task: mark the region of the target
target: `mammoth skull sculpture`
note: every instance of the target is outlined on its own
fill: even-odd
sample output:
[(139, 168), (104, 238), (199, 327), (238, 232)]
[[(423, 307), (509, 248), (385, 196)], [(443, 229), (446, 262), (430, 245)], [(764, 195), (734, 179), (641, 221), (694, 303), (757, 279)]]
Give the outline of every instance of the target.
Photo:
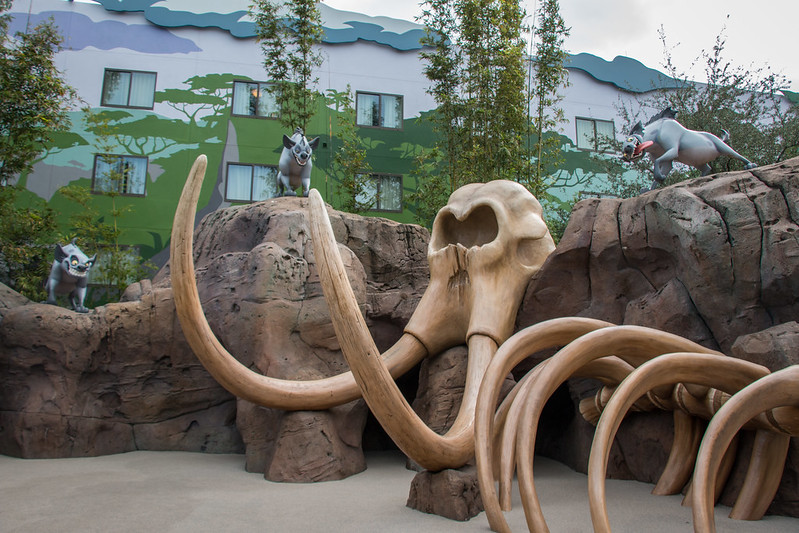
[[(309, 196), (311, 230), (317, 267), (339, 343), (352, 371), (328, 378), (310, 381), (281, 380), (255, 373), (237, 361), (215, 337), (203, 314), (195, 281), (192, 245), (196, 206), (207, 162), (201, 154), (192, 167), (176, 211), (171, 241), (172, 281), (178, 317), (189, 344), (208, 371), (231, 393), (257, 404), (291, 410), (326, 409), (362, 396), (386, 431), (406, 454), (425, 468), (435, 470), (464, 465), (474, 454), (474, 417), (479, 387), (486, 369), (497, 348), (510, 336), (519, 304), (528, 281), (555, 248), (543, 219), (540, 204), (524, 187), (509, 180), (467, 185), (455, 191), (435, 219), (429, 246), (430, 283), (399, 341), (381, 355), (372, 339), (348, 281), (322, 198), (314, 189)], [(469, 349), (464, 397), (457, 418), (445, 436), (435, 433), (421, 421), (401, 394), (394, 380), (427, 356), (464, 343)]]

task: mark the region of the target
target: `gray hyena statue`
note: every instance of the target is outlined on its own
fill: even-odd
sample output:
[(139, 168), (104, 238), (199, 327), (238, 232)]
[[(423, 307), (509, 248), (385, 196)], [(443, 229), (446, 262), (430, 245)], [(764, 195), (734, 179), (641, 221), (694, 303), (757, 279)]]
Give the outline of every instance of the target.
[(319, 136), (309, 142), (304, 135), (302, 128), (296, 128), (293, 135), (289, 137), (284, 134), (283, 139), (283, 149), (279, 161), (278, 184), (280, 195), (296, 196), (295, 189), (301, 185), (303, 192), (303, 196), (308, 196), (312, 166), (311, 155), (319, 143)]
[(72, 307), (75, 312), (86, 313), (90, 310), (83, 305), (87, 290), (88, 274), (96, 259), (96, 254), (90, 258), (83, 253), (75, 244), (76, 238), (71, 243), (65, 246), (56, 243), (55, 250), (55, 256), (48, 279), (44, 285), (48, 295), (46, 303), (56, 305), (56, 295), (63, 294), (68, 294)]
[(739, 159), (744, 163), (746, 170), (758, 166), (742, 156), (726, 144), (729, 139), (728, 133), (723, 130), (723, 139), (710, 133), (687, 129), (676, 120), (676, 112), (668, 107), (654, 117), (644, 127), (639, 121), (634, 127), (625, 141), (622, 154), (624, 160), (629, 161), (636, 159), (648, 153), (653, 163), (654, 180), (649, 190), (653, 189), (664, 182), (675, 161), (691, 166), (700, 170), (702, 176), (709, 174), (711, 170), (709, 163), (721, 155)]

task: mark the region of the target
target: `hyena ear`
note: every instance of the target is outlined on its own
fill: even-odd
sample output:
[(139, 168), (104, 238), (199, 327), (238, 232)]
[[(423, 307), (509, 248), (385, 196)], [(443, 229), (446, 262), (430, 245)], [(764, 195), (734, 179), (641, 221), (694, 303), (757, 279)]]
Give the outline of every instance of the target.
[(285, 148), (290, 150), (293, 148), (296, 143), (290, 138), (286, 135), (284, 133), (283, 138), (283, 144)]
[(317, 137), (315, 138), (309, 142), (309, 146), (310, 146), (312, 150), (316, 150), (319, 144), (320, 139), (321, 138)]
[(54, 255), (56, 262), (60, 262), (65, 259), (68, 255), (60, 244), (56, 244), (55, 246)]

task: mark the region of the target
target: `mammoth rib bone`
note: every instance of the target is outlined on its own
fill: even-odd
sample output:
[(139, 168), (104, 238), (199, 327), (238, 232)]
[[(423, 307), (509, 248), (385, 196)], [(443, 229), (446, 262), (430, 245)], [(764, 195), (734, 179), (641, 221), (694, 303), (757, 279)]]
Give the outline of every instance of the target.
[[(481, 495), (492, 531), (508, 531), (494, 483), (493, 459), (491, 451), (491, 443), (494, 439), (494, 433), (500, 429), (503, 418), (507, 416), (513, 397), (517, 395), (521, 384), (517, 385), (495, 415), (496, 407), (502, 384), (506, 375), (525, 358), (541, 350), (565, 345), (582, 336), (598, 329), (613, 326), (613, 324), (593, 319), (576, 317), (549, 320), (523, 329), (504, 342), (489, 365), (480, 387), (475, 416), (475, 450)], [(539, 373), (544, 367), (540, 364), (530, 372)], [(503, 493), (506, 489), (503, 485), (500, 489)], [(507, 507), (507, 500), (503, 506)]]
[(743, 360), (700, 353), (672, 353), (660, 356), (643, 364), (629, 375), (621, 384), (609, 401), (598, 423), (591, 449), (588, 468), (589, 484), (589, 504), (595, 531), (611, 531), (606, 509), (605, 476), (611, 444), (626, 412), (634, 402), (648, 391), (655, 388), (684, 382), (715, 387), (729, 393), (735, 393), (755, 380), (768, 374), (768, 368)]
[(533, 531), (548, 531), (535, 488), (533, 470), (533, 455), (539, 421), (544, 405), (558, 387), (588, 363), (609, 355), (614, 355), (635, 366), (664, 353), (683, 351), (707, 353), (717, 357), (724, 357), (721, 353), (706, 348), (679, 336), (648, 328), (636, 326), (617, 326), (602, 329), (586, 334), (569, 344), (554, 355), (536, 380), (538, 384), (526, 397), (515, 400), (526, 402), (521, 416), (524, 421), (517, 436), (517, 462), (518, 482), (528, 526)]
[[(693, 501), (692, 508), (695, 530), (700, 531), (715, 531), (713, 508), (714, 500), (714, 480), (720, 467), (724, 453), (730, 442), (745, 423), (757, 415), (771, 409), (786, 406), (799, 407), (799, 366), (795, 365), (762, 377), (735, 394), (716, 412), (707, 429), (698, 454), (693, 483)], [(763, 490), (764, 496), (771, 502), (777, 487), (775, 486), (769, 490)], [(779, 483), (779, 471), (769, 471), (768, 475)]]
[[(193, 164), (180, 198), (175, 215), (170, 245), (172, 282), (177, 314), (186, 339), (194, 352), (211, 375), (226, 389), (237, 396), (260, 405), (290, 410), (314, 410), (325, 409), (357, 399), (362, 395), (350, 371), (332, 377), (308, 381), (295, 381), (273, 378), (256, 373), (243, 365), (224, 348), (212, 331), (203, 312), (196, 284), (193, 254), (193, 229), (196, 209), (207, 164), (206, 155), (200, 155)], [(414, 338), (405, 334), (385, 355), (385, 364), (393, 376), (402, 375), (427, 355), (426, 349)]]

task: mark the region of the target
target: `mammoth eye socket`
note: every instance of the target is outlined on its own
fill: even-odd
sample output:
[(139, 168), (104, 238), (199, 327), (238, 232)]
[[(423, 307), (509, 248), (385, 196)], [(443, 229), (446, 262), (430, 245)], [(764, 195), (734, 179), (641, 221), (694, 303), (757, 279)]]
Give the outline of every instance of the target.
[(482, 205), (471, 211), (464, 220), (459, 220), (451, 213), (443, 214), (439, 233), (434, 244), (434, 249), (440, 249), (452, 244), (460, 244), (467, 248), (485, 245), (495, 240), (498, 234), (498, 224), (496, 215), (490, 207)]

